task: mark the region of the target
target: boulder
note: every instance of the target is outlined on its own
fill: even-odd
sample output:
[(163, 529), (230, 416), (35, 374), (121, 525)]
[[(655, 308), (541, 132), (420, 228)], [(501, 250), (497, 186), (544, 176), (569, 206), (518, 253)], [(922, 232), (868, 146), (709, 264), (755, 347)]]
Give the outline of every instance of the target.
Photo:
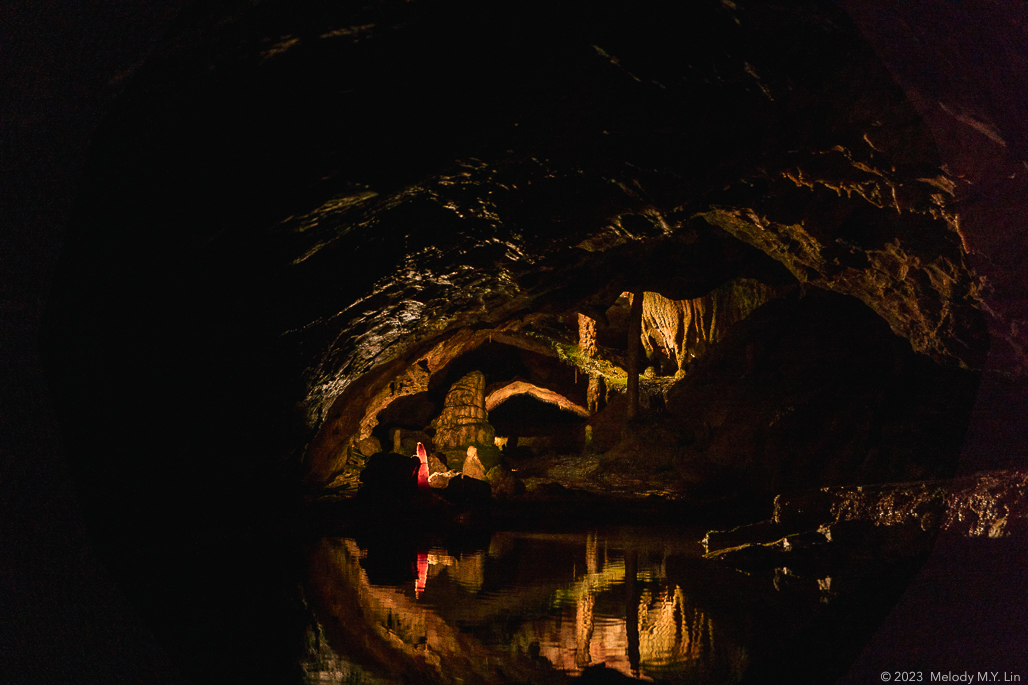
[(440, 489), (448, 488), (450, 481), (460, 476), (460, 472), (449, 470), (447, 471), (438, 471), (430, 474), (428, 481), (431, 488)]
[(430, 474), (440, 473), (444, 473), (449, 470), (447, 464), (435, 454), (430, 454), (428, 461)]
[(393, 453), (383, 454), (379, 453), (370, 457), (360, 475), (360, 492), (373, 493), (389, 496), (411, 494), (417, 490), (417, 477), (421, 462), (417, 457), (406, 456)]
[(493, 496), (498, 499), (506, 499), (519, 496), (525, 492), (525, 486), (520, 479), (513, 475), (509, 468), (499, 465), (490, 469), (486, 475), (486, 479), (489, 483), (491, 487)]
[(468, 447), (467, 456), (464, 462), (462, 470), (465, 477), (480, 480), (486, 480), (486, 471), (477, 454), (477, 449), (473, 446)]
[(356, 446), (359, 453), (365, 457), (369, 457), (382, 452), (382, 446), (380, 441), (374, 437), (368, 437), (359, 441)]
[[(491, 499), (491, 487), (487, 481), (457, 475), (450, 479), (447, 486), (440, 492), (445, 499), (456, 504), (460, 504)], [(441, 477), (437, 474), (436, 479)]]

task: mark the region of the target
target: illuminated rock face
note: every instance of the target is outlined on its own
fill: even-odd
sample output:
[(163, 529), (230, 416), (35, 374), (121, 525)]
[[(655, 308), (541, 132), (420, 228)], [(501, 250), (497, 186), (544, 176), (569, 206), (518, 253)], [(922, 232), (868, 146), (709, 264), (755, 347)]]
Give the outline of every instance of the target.
[(920, 481), (858, 487), (849, 486), (783, 494), (775, 497), (772, 519), (721, 531), (709, 531), (703, 541), (707, 558), (721, 558), (743, 563), (773, 563), (792, 566), (802, 555), (830, 548), (843, 555), (884, 558), (915, 557), (929, 553), (941, 531), (968, 538), (999, 538), (1024, 535), (1028, 527), (1028, 505), (1024, 496), (1028, 490), (1028, 470), (1001, 470), (948, 480)]
[(468, 448), (473, 446), (478, 451), (484, 451), (490, 454), (497, 451), (494, 443), (495, 431), (488, 421), (488, 413), (485, 407), (485, 378), (481, 371), (473, 371), (455, 382), (446, 396), (443, 411), (433, 424), (436, 430), (434, 442), (436, 448), (446, 453), (467, 453)]
[(759, 282), (747, 279), (740, 279), (723, 285), (705, 296), (688, 300), (672, 300), (657, 293), (645, 292), (643, 304), (642, 341), (650, 364), (655, 364), (662, 375), (673, 375), (683, 372), (691, 360), (705, 353), (708, 347), (722, 338), (733, 324), (742, 319), (775, 294), (773, 289)]
[[(579, 335), (578, 343), (581, 354), (588, 356), (595, 356), (597, 352), (597, 332), (595, 320), (583, 314), (578, 313)], [(592, 414), (600, 410), (605, 402), (606, 385), (602, 376), (592, 371), (589, 375), (589, 384), (587, 392), (587, 400), (588, 412)]]
[(995, 538), (1013, 535), (1023, 535), (1028, 528), (1028, 471), (1002, 470), (949, 480), (912, 482), (857, 488), (852, 487), (826, 488), (815, 493), (776, 497), (773, 521), (777, 524), (794, 527), (812, 520), (831, 531), (832, 527), (856, 521), (868, 522), (878, 527), (913, 526), (927, 533), (946, 529), (962, 536)]

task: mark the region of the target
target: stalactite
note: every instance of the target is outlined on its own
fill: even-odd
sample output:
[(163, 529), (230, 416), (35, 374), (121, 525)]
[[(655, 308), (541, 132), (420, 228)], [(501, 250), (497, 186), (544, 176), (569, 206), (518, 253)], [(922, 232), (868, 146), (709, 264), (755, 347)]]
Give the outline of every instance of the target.
[(644, 293), (642, 340), (647, 355), (664, 375), (680, 374), (692, 358), (702, 356), (711, 345), (724, 337), (728, 329), (774, 295), (773, 289), (758, 282), (747, 279), (740, 279), (725, 284), (705, 296), (688, 300), (672, 300), (653, 292)]

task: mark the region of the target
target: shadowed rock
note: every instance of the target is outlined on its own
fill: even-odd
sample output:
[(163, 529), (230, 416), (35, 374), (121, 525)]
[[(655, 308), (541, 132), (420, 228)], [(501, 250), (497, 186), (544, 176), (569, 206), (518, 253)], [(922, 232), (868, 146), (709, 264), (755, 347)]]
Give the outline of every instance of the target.
[(421, 461), (416, 457), (409, 457), (394, 453), (376, 454), (370, 457), (360, 475), (360, 491), (363, 493), (385, 495), (410, 495), (417, 491), (418, 479), (418, 472), (421, 466)]

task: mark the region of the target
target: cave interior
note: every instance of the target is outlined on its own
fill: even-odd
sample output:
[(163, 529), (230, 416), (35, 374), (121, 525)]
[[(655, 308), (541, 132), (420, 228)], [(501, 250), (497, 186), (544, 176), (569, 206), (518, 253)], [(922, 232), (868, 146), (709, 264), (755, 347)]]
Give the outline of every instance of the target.
[[(469, 516), (481, 526), (564, 517), (578, 521), (710, 522), (710, 528), (750, 524), (729, 547), (748, 550), (711, 561), (770, 573), (784, 564), (766, 559), (831, 521), (851, 559), (877, 558), (817, 628), (847, 619), (889, 559), (910, 579), (946, 516), (932, 494), (912, 516), (925, 534), (901, 554), (895, 537), (854, 534), (873, 514), (842, 521), (836, 501), (907, 484), (921, 493), (956, 475), (990, 346), (988, 286), (969, 255), (958, 211), (965, 181), (946, 164), (928, 123), (847, 13), (834, 3), (696, 2), (683, 9), (650, 2), (605, 12), (577, 2), (529, 11), (519, 3), (375, 3), (365, 6), (267, 1), (189, 7), (125, 87), (94, 137), (47, 316), (48, 363), (69, 454), (99, 546), (120, 581), (190, 673), (218, 674), (240, 665), (222, 655), (212, 631), (186, 635), (185, 624), (240, 625), (247, 669), (288, 669), (254, 645), (291, 641), (296, 608), (267, 588), (289, 574), (243, 541), (302, 522), (425, 506), (425, 521), (460, 536)], [(364, 469), (425, 443), (442, 486), (480, 466), (489, 501), (443, 496), (452, 485), (423, 492), (362, 487)], [(237, 600), (210, 605), (190, 581), (200, 566)], [(847, 648), (810, 681), (834, 682), (859, 653)], [(852, 643), (864, 641), (898, 595), (883, 591), (876, 608)], [(747, 677), (754, 682), (788, 657), (758, 651)], [(342, 611), (339, 596), (319, 588), (322, 611)], [(334, 548), (324, 559), (359, 559), (356, 548)], [(238, 575), (239, 558), (273, 570)], [(1017, 467), (1010, 455), (996, 455), (993, 470)], [(163, 597), (150, 588), (154, 573), (168, 581)], [(267, 601), (241, 609), (247, 591)], [(494, 678), (451, 663), (455, 673)], [(209, 553), (181, 555), (191, 543)]]

